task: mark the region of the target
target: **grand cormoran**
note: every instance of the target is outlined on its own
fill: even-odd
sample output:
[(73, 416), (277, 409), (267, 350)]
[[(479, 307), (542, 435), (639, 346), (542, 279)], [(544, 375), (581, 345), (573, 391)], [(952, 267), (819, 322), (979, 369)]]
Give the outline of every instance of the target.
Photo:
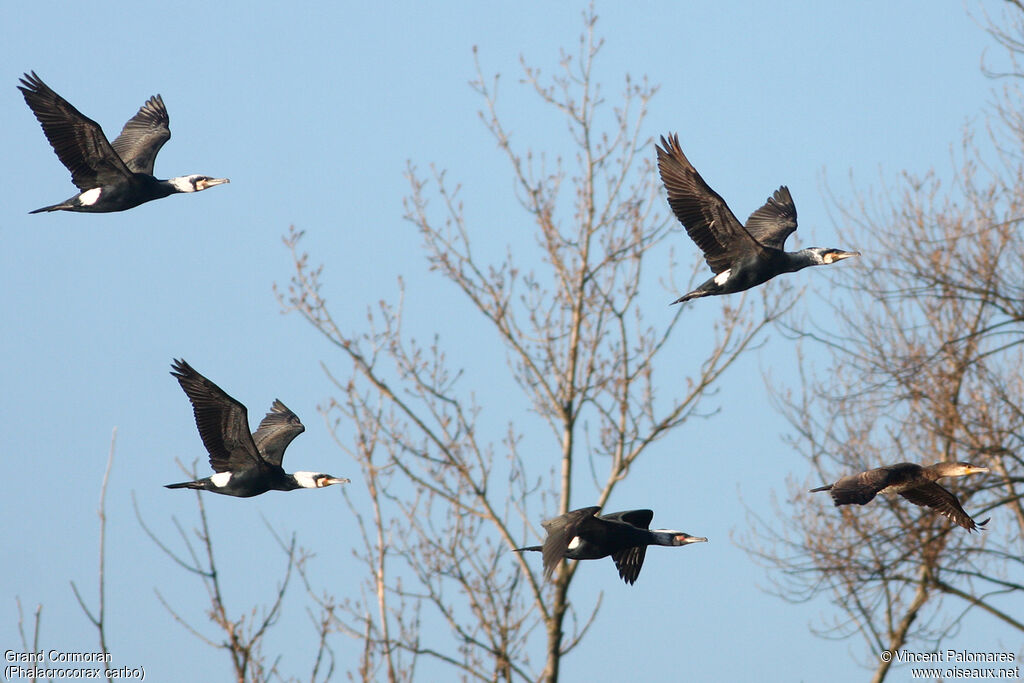
[(63, 210), (81, 212), (108, 212), (121, 211), (176, 193), (191, 193), (229, 182), (228, 178), (214, 178), (203, 175), (188, 175), (161, 181), (152, 175), (156, 155), (170, 137), (168, 114), (160, 95), (152, 96), (125, 125), (120, 135), (111, 144), (98, 124), (81, 113), (33, 73), (24, 75), (19, 88), (58, 157), (71, 173), (73, 182), (82, 192), (60, 203), (36, 209), (32, 213)]
[(882, 467), (843, 477), (833, 484), (815, 488), (811, 492), (829, 491), (836, 506), (851, 504), (863, 505), (871, 501), (878, 493), (885, 492), (897, 493), (916, 505), (930, 507), (970, 532), (983, 527), (989, 520), (977, 523), (964, 511), (957, 497), (952, 493), (935, 482), (940, 478), (965, 476), (990, 471), (985, 467), (981, 467), (962, 462), (941, 462), (927, 467), (910, 463), (900, 463), (892, 466)]
[(281, 466), (284, 451), (293, 439), (305, 429), (297, 416), (277, 399), (254, 433), (250, 434), (246, 408), (182, 360), (174, 360), (171, 372), (190, 399), (201, 438), (209, 454), (209, 462), (216, 474), (199, 480), (166, 485), (167, 488), (184, 488), (206, 490), (216, 493), (240, 497), (256, 496), (270, 490), (288, 491), (300, 488), (320, 488), (335, 484), (345, 484), (350, 480), (321, 473), (302, 471), (287, 475)]
[(545, 577), (550, 577), (556, 567), (563, 558), (579, 560), (596, 559), (611, 556), (622, 579), (631, 586), (636, 580), (643, 565), (647, 545), (678, 546), (707, 541), (706, 537), (695, 537), (677, 530), (648, 529), (655, 513), (649, 509), (632, 510), (600, 515), (601, 506), (593, 506), (571, 511), (541, 523), (548, 535), (542, 546), (531, 546), (513, 549), (517, 552), (528, 551), (541, 551)]
[(745, 226), (739, 222), (720, 195), (708, 186), (681, 150), (677, 134), (661, 138), (661, 146), (656, 147), (660, 175), (667, 190), (670, 207), (691, 238), (702, 251), (714, 277), (672, 303), (679, 303), (704, 296), (730, 294), (755, 287), (782, 273), (792, 272), (811, 266), (831, 264), (860, 253), (831, 248), (811, 247), (795, 252), (784, 252), (784, 241), (797, 229), (797, 212), (788, 188), (782, 185), (765, 204), (750, 215)]

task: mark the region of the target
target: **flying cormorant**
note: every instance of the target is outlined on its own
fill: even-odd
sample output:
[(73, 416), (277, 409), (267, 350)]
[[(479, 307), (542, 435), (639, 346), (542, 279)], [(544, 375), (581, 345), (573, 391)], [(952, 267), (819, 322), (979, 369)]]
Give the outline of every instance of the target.
[(166, 485), (167, 488), (190, 488), (239, 497), (250, 497), (272, 490), (288, 491), (300, 488), (320, 488), (334, 484), (349, 483), (348, 479), (320, 473), (302, 471), (287, 475), (281, 466), (284, 451), (293, 439), (305, 429), (298, 417), (279, 401), (275, 401), (255, 432), (250, 434), (246, 408), (182, 360), (174, 360), (171, 372), (190, 399), (200, 435), (209, 454), (209, 462), (216, 474), (199, 480)]
[(176, 193), (191, 193), (230, 181), (226, 178), (213, 178), (203, 175), (188, 175), (161, 181), (152, 175), (156, 155), (170, 137), (168, 114), (160, 95), (152, 96), (125, 125), (120, 135), (111, 144), (97, 123), (85, 116), (48, 86), (33, 72), (23, 76), (19, 89), (41, 125), (46, 136), (60, 160), (71, 173), (73, 182), (82, 192), (60, 203), (37, 209), (29, 213), (49, 211), (104, 212), (122, 211)]
[(811, 266), (831, 264), (860, 253), (831, 248), (811, 247), (795, 252), (784, 252), (785, 239), (797, 229), (797, 212), (788, 188), (782, 185), (763, 206), (751, 214), (745, 226), (740, 223), (720, 195), (708, 186), (680, 149), (677, 134), (661, 138), (661, 146), (656, 146), (660, 175), (666, 187), (672, 211), (704, 254), (705, 259), (715, 276), (672, 303), (679, 303), (704, 296), (730, 294), (755, 287), (782, 273), (792, 272)]
[(856, 503), (862, 505), (869, 503), (880, 491), (897, 493), (916, 505), (930, 507), (969, 531), (984, 527), (989, 520), (977, 523), (965, 512), (956, 496), (935, 482), (938, 478), (963, 476), (990, 471), (985, 467), (974, 466), (963, 462), (942, 462), (926, 467), (910, 463), (900, 463), (892, 466), (882, 467), (843, 477), (833, 484), (813, 489), (809, 492), (829, 491), (836, 506)]
[(632, 586), (640, 572), (648, 545), (678, 546), (707, 541), (705, 537), (695, 537), (676, 530), (649, 530), (654, 513), (648, 509), (623, 511), (599, 516), (600, 506), (593, 506), (571, 511), (541, 523), (548, 534), (543, 546), (532, 546), (513, 549), (517, 552), (528, 551), (541, 551), (545, 577), (550, 577), (558, 563), (564, 558), (577, 560), (598, 559), (611, 555), (621, 578)]

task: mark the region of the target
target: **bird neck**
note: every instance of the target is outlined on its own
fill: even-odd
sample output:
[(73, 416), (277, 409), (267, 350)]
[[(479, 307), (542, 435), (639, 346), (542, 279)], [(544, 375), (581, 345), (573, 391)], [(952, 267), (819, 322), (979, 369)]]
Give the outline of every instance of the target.
[(317, 473), (301, 471), (294, 472), (287, 477), (296, 484), (296, 488), (319, 488), (315, 477)]
[(958, 463), (941, 462), (922, 469), (934, 480), (945, 477), (957, 477), (966, 476), (980, 472), (987, 472), (988, 468), (977, 467), (963, 463)]
[(168, 191), (168, 194), (177, 193), (188, 193), (195, 192), (196, 188), (192, 180), (192, 176), (182, 176), (158, 181), (159, 185)]
[(824, 265), (824, 261), (818, 248), (804, 248), (796, 252), (785, 252), (787, 264), (787, 268), (789, 272), (794, 272), (810, 266)]
[(674, 546), (679, 544), (677, 537), (684, 532), (673, 530), (659, 529), (649, 531), (652, 540), (651, 545)]

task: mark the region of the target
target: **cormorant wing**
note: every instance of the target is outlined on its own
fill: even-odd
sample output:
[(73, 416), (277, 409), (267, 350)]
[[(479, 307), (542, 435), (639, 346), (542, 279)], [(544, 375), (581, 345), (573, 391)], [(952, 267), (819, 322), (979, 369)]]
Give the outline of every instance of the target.
[(246, 408), (209, 380), (195, 370), (184, 360), (175, 359), (172, 365), (172, 375), (176, 378), (192, 404), (196, 423), (203, 442), (209, 454), (209, 462), (215, 472), (234, 471), (256, 467), (266, 467), (258, 452), (249, 428)]
[(686, 229), (689, 236), (701, 250), (709, 267), (717, 274), (730, 268), (733, 262), (742, 256), (762, 251), (763, 247), (739, 222), (722, 197), (709, 187), (680, 149), (678, 135), (671, 135), (669, 139), (661, 138), (661, 146), (656, 146), (659, 171), (668, 194), (668, 200), (674, 214)]
[(293, 439), (305, 430), (299, 418), (279, 400), (275, 399), (270, 410), (263, 419), (252, 437), (259, 452), (266, 462), (277, 465), (282, 465), (284, 452)]
[(543, 528), (547, 531), (548, 535), (542, 547), (542, 558), (546, 577), (550, 577), (555, 568), (566, 552), (571, 539), (578, 535), (580, 528), (588, 521), (592, 520), (601, 509), (599, 506), (592, 506), (568, 512), (563, 515), (542, 522)]
[(155, 158), (162, 147), (170, 138), (169, 117), (162, 99), (159, 94), (150, 98), (125, 125), (120, 134), (112, 143), (112, 148), (131, 171), (153, 175)]
[(639, 509), (599, 515), (601, 519), (613, 521), (622, 522), (638, 528), (649, 529), (651, 521), (653, 520), (654, 512), (648, 509)]
[(785, 241), (797, 228), (797, 212), (791, 196), (787, 186), (781, 186), (765, 204), (750, 215), (745, 226), (748, 232), (753, 238), (766, 247), (783, 250)]
[(829, 491), (836, 506), (847, 504), (858, 504), (863, 505), (871, 501), (879, 491), (889, 485), (890, 473), (888, 468), (882, 467), (851, 475), (846, 476), (838, 480)]
[(625, 549), (612, 555), (612, 558), (618, 570), (620, 577), (628, 584), (633, 585), (638, 577), (644, 561), (646, 552), (646, 546), (642, 545)]
[(901, 491), (900, 495), (916, 505), (929, 507), (934, 509), (938, 512), (969, 531), (975, 530), (978, 526), (974, 521), (963, 509), (955, 495), (937, 483), (932, 482), (921, 486)]
[(84, 115), (42, 81), (33, 71), (22, 78), (19, 89), (41, 125), (46, 136), (58, 157), (71, 173), (73, 182), (79, 189), (84, 191), (122, 179), (131, 177), (131, 173), (111, 146), (99, 125)]

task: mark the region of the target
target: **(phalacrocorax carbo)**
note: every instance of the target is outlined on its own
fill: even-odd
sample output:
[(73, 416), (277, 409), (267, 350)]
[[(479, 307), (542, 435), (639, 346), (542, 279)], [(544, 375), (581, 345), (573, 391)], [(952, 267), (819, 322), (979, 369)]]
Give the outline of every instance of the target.
[(167, 488), (190, 488), (239, 497), (250, 497), (272, 490), (288, 491), (300, 488), (320, 488), (334, 484), (349, 483), (347, 479), (320, 473), (302, 471), (287, 475), (281, 466), (284, 451), (293, 439), (305, 429), (298, 417), (279, 401), (275, 401), (255, 432), (250, 434), (246, 408), (182, 360), (174, 360), (172, 373), (190, 399), (201, 438), (209, 454), (209, 462), (216, 474), (199, 480), (166, 485)]
[(203, 175), (188, 175), (161, 181), (152, 175), (156, 155), (170, 137), (169, 118), (160, 94), (151, 97), (125, 125), (120, 135), (111, 144), (97, 123), (84, 115), (44, 83), (34, 72), (23, 76), (19, 89), (41, 125), (46, 136), (60, 160), (71, 173), (73, 182), (82, 192), (60, 203), (36, 209), (32, 213), (60, 210), (82, 212), (110, 212), (121, 211), (176, 193), (191, 193), (229, 182), (228, 178), (214, 178)]
[(667, 191), (671, 209), (701, 251), (715, 276), (672, 303), (679, 303), (704, 296), (730, 294), (755, 287), (782, 273), (792, 272), (811, 266), (831, 264), (860, 253), (831, 248), (811, 247), (795, 252), (784, 252), (784, 244), (788, 236), (797, 229), (797, 212), (788, 188), (782, 185), (763, 206), (752, 213), (745, 226), (739, 222), (720, 195), (708, 186), (681, 150), (677, 135), (670, 135), (669, 139), (661, 137), (661, 146), (656, 147), (660, 174)]
[(695, 537), (677, 530), (649, 529), (654, 513), (648, 509), (632, 510), (600, 515), (601, 506), (593, 506), (571, 511), (541, 523), (548, 534), (543, 546), (531, 546), (515, 549), (515, 551), (541, 551), (545, 576), (550, 577), (558, 563), (564, 558), (577, 560), (596, 559), (611, 556), (622, 579), (631, 586), (638, 578), (648, 545), (678, 546), (707, 541), (705, 537)]
[(897, 493), (916, 505), (930, 507), (969, 531), (984, 527), (988, 519), (976, 524), (972, 518), (965, 512), (956, 496), (935, 482), (939, 478), (964, 476), (989, 471), (988, 467), (981, 467), (962, 462), (941, 462), (930, 466), (905, 463), (882, 467), (843, 477), (833, 484), (815, 488), (811, 492), (829, 491), (836, 506), (851, 504), (863, 505), (869, 502), (880, 492), (890, 492)]

